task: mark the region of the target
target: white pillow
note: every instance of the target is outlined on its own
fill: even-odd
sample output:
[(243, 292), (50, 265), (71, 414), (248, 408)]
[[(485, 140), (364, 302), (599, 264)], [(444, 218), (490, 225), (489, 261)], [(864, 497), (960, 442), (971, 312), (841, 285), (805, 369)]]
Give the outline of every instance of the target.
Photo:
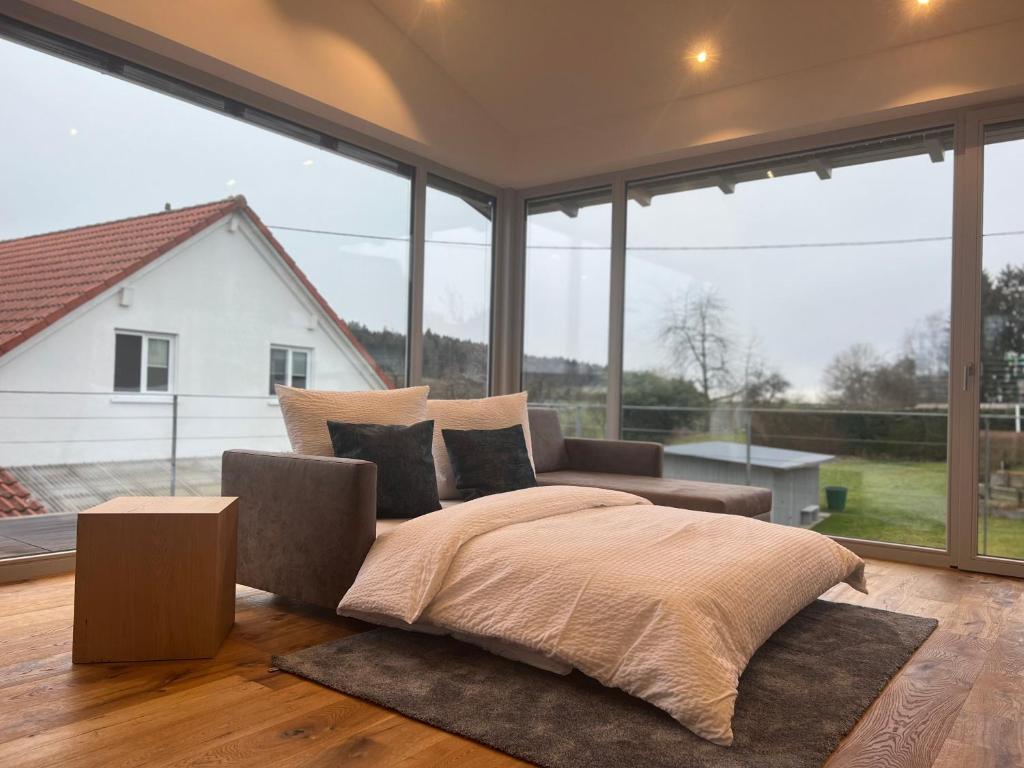
[(439, 498), (445, 500), (461, 498), (456, 485), (448, 453), (442, 437), (442, 429), (496, 429), (509, 427), (518, 424), (522, 425), (526, 445), (532, 466), (533, 460), (527, 406), (527, 392), (471, 400), (427, 400), (426, 418), (434, 420), (433, 453), (438, 484)]
[(277, 385), (275, 387), (290, 442), (294, 452), (307, 455), (334, 456), (326, 421), (331, 420), (348, 423), (398, 425), (410, 425), (425, 420), (429, 387), (425, 386), (388, 390), (362, 391), (332, 391), (310, 390)]

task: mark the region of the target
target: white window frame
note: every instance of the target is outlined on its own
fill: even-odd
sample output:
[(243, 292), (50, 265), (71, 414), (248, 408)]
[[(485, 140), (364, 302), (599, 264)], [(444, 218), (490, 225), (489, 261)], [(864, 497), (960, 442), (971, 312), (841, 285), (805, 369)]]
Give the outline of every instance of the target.
[[(163, 395), (171, 395), (175, 390), (176, 342), (176, 336), (172, 334), (115, 329), (115, 353), (114, 366), (116, 371), (116, 336), (133, 336), (141, 338), (142, 350), (140, 357), (140, 388), (137, 392), (126, 390), (114, 391), (118, 395), (144, 394)], [(150, 390), (148, 386), (148, 346), (151, 339), (168, 341), (168, 384), (166, 390)]]
[[(284, 351), (287, 353), (286, 364), (286, 377), (285, 386), (293, 386), (293, 377), (294, 371), (293, 366), (294, 352), (301, 352), (306, 354), (306, 389), (312, 389), (313, 371), (313, 348), (286, 345), (280, 344), (271, 344), (268, 359), (268, 367), (272, 365), (272, 353), (276, 350)], [(268, 372), (272, 374), (272, 368)]]

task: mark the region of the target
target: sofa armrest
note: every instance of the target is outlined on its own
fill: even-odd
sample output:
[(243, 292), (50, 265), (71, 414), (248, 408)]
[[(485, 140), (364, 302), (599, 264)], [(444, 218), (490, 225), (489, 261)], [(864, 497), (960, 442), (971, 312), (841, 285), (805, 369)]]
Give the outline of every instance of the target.
[(222, 457), (222, 495), (239, 497), (237, 572), (238, 583), (333, 610), (351, 585), (375, 537), (376, 513), (376, 464), (360, 460), (230, 449)]
[(575, 471), (600, 472), (653, 477), (661, 477), (663, 470), (663, 447), (660, 443), (649, 442), (579, 438), (565, 438), (565, 446), (568, 457), (568, 469)]

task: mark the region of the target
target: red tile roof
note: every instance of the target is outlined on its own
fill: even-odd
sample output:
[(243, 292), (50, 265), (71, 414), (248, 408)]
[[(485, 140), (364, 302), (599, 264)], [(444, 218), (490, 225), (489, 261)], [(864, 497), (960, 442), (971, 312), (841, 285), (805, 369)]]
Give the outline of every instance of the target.
[(48, 510), (39, 502), (31, 494), (14, 476), (10, 471), (0, 468), (0, 518), (7, 517), (16, 517), (43, 514)]
[(232, 212), (241, 212), (248, 217), (341, 331), (372, 367), (385, 386), (394, 387), (394, 382), (356, 338), (349, 327), (334, 311), (242, 197), (236, 196), (225, 200), (104, 223), (0, 242), (0, 355), (4, 354), (170, 250)]

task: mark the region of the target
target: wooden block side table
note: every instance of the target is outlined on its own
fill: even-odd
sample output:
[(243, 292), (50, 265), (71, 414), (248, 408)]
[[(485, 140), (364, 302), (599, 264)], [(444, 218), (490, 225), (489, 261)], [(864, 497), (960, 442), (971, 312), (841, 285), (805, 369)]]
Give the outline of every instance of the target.
[(78, 521), (72, 661), (77, 663), (205, 658), (214, 656), (234, 622), (238, 499), (225, 497), (119, 497), (79, 514)]

